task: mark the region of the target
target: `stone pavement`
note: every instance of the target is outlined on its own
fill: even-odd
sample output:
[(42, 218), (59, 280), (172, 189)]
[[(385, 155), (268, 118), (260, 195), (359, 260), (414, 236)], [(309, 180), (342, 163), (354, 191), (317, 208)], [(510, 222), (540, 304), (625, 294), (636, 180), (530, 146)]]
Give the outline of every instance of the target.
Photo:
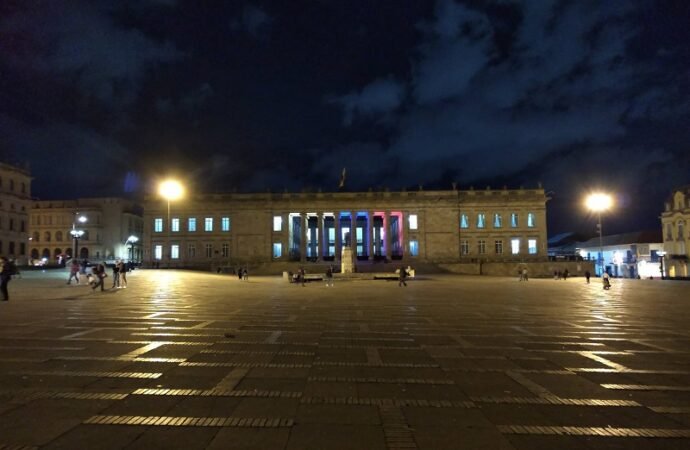
[(129, 288), (100, 293), (83, 286), (65, 286), (66, 272), (30, 273), (10, 283), (11, 302), (0, 302), (0, 448), (95, 449), (390, 449), (690, 449), (690, 283), (615, 279), (612, 291), (603, 291), (597, 281), (587, 286), (581, 278), (568, 281), (442, 276), (411, 280), (407, 289), (385, 281), (343, 281), (328, 289), (323, 284), (289, 285), (277, 277), (252, 278), (245, 283), (232, 276), (189, 272), (142, 270), (130, 274)]

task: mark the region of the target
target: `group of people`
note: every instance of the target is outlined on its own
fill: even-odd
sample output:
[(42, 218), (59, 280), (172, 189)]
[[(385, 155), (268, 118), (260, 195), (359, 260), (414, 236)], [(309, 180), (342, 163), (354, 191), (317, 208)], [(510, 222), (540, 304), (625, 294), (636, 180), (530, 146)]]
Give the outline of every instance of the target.
[(248, 281), (248, 271), (247, 267), (241, 268), (240, 266), (237, 271), (238, 279), (241, 281)]
[[(78, 284), (80, 284), (80, 273), (86, 275), (88, 285), (94, 290), (100, 287), (101, 292), (105, 290), (105, 280), (108, 276), (105, 263), (100, 263), (92, 266), (90, 273), (86, 274), (86, 266), (83, 260), (81, 263), (75, 259), (70, 263), (70, 272), (68, 280), (66, 284), (70, 285), (73, 279)], [(111, 289), (127, 288), (127, 273), (129, 270), (129, 265), (122, 260), (116, 260), (112, 268), (112, 275), (113, 283)]]

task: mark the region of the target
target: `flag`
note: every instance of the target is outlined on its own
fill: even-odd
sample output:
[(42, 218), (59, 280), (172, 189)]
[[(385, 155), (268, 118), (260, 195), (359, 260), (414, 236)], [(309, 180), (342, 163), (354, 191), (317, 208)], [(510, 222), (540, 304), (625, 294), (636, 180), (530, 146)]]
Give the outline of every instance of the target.
[(346, 168), (343, 168), (342, 171), (339, 184), (339, 189), (340, 189), (344, 188), (346, 175)]

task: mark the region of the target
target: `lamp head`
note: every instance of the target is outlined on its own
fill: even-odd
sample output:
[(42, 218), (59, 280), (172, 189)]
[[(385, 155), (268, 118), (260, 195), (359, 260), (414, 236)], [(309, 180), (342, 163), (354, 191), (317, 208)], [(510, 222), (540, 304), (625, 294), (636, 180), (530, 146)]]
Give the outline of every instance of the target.
[(586, 205), (589, 210), (596, 212), (600, 212), (605, 211), (611, 208), (613, 204), (612, 196), (602, 193), (594, 193), (589, 195), (586, 199)]
[(168, 201), (172, 201), (180, 199), (184, 194), (184, 189), (182, 185), (179, 181), (170, 179), (162, 182), (159, 186), (159, 195)]

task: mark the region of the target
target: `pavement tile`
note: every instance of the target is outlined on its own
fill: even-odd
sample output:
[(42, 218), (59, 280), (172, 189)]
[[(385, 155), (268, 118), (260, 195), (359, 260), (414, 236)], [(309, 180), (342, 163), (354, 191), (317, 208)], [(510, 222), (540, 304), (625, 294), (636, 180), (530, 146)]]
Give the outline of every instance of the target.
[(385, 450), (386, 448), (383, 432), (379, 426), (373, 425), (311, 424), (295, 425), (291, 431), (286, 450), (321, 450), (325, 449), (334, 450)]

